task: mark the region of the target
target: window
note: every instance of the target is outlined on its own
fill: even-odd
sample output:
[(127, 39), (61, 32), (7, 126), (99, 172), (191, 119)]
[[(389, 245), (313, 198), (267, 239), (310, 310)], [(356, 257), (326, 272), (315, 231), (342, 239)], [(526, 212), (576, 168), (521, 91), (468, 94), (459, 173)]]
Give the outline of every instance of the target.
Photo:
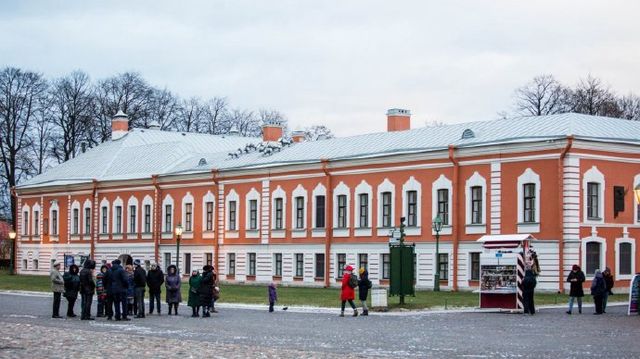
[(115, 209), (115, 233), (118, 234), (122, 233), (122, 206), (116, 206)]
[(275, 253), (274, 256), (274, 275), (280, 277), (282, 276), (282, 254), (280, 253)]
[(28, 268), (28, 262), (25, 258), (22, 262), (22, 266), (24, 270), (27, 270)]
[(136, 221), (137, 213), (137, 209), (135, 205), (130, 205), (129, 208), (129, 233), (137, 233)]
[(33, 262), (33, 270), (38, 270), (39, 268), (39, 261), (38, 259), (34, 259)]
[(448, 189), (438, 189), (437, 194), (438, 198), (437, 205), (438, 203), (437, 209), (437, 213), (442, 220), (442, 225), (449, 225), (449, 197), (448, 193), (449, 193)]
[(248, 253), (248, 275), (251, 276), (255, 276), (256, 274), (256, 253)]
[(599, 190), (600, 184), (596, 182), (589, 182), (587, 185), (587, 217), (590, 219), (600, 219), (599, 208)]
[(346, 265), (346, 254), (342, 253), (338, 254), (337, 255), (337, 261), (336, 274), (336, 278), (341, 278), (343, 270)]
[(347, 196), (345, 195), (338, 195), (337, 198), (337, 210), (338, 208), (337, 219), (338, 219), (337, 228), (346, 228), (347, 226)]
[(480, 278), (480, 253), (470, 253), (470, 280), (479, 280)]
[(258, 205), (257, 204), (257, 200), (254, 199), (249, 201), (249, 229), (252, 230), (257, 230), (257, 220), (258, 222), (257, 213), (257, 209)]
[(91, 231), (91, 209), (87, 207), (87, 208), (84, 209), (84, 233), (85, 235), (89, 235)]
[(482, 186), (474, 186), (470, 188), (471, 194), (471, 224), (482, 224)]
[(227, 228), (231, 231), (235, 231), (237, 228), (237, 219), (236, 215), (237, 211), (237, 202), (235, 201), (230, 201), (228, 202), (229, 206), (229, 228)]
[(304, 271), (304, 263), (303, 254), (299, 253), (295, 254), (296, 259), (295, 276), (298, 277), (303, 277)]
[(107, 206), (103, 206), (101, 209), (102, 219), (102, 232), (103, 234), (107, 234), (108, 232), (107, 228), (108, 224), (108, 208)]
[(382, 195), (382, 226), (385, 227), (391, 227), (392, 225), (391, 211), (392, 201), (392, 196), (391, 192), (383, 192)]
[(184, 269), (183, 273), (191, 274), (191, 254), (189, 253), (185, 253), (184, 256)]
[(144, 208), (144, 224), (144, 232), (146, 233), (150, 233), (151, 231), (151, 205), (145, 203)]
[(369, 227), (368, 210), (369, 205), (368, 200), (369, 195), (366, 193), (362, 193), (358, 195), (359, 199), (359, 227), (364, 228), (365, 228)]
[(74, 208), (73, 210), (72, 217), (73, 218), (72, 225), (72, 233), (75, 235), (79, 234), (79, 210), (78, 208)]
[(22, 235), (28, 235), (29, 231), (29, 213), (28, 211), (24, 211), (23, 214), (23, 224)]
[(274, 202), (275, 206), (275, 230), (279, 230), (283, 229), (283, 199), (281, 198), (276, 198)]
[(524, 223), (535, 223), (535, 183), (528, 183), (523, 185), (523, 192), (524, 214)]
[(304, 228), (304, 197), (300, 196), (296, 197), (295, 196), (296, 210), (296, 223), (295, 225), (297, 229), (301, 229)]
[(206, 231), (212, 231), (213, 229), (213, 207), (214, 203), (210, 201), (206, 203)]
[(206, 253), (206, 259), (205, 264), (208, 265), (213, 265), (213, 254), (211, 253)]
[(324, 253), (316, 253), (315, 256), (315, 278), (324, 278), (325, 274), (325, 257)]
[(172, 233), (173, 230), (172, 225), (172, 205), (168, 204), (169, 205), (165, 205), (165, 227), (164, 232), (168, 233)]
[(412, 227), (417, 227), (417, 191), (406, 191), (407, 197), (407, 212), (406, 216), (407, 222), (407, 226)]
[(40, 225), (39, 221), (40, 219), (39, 215), (39, 211), (34, 211), (33, 221), (34, 223), (33, 235), (38, 236), (40, 235)]
[(600, 258), (601, 260), (601, 244), (597, 242), (588, 242), (586, 245), (586, 273), (584, 274), (590, 275), (594, 275), (596, 269), (600, 269), (601, 267)]
[(235, 253), (229, 253), (228, 256), (228, 274), (231, 275), (235, 275), (236, 263)]
[(325, 198), (327, 198), (323, 195), (319, 195), (315, 197), (316, 199), (315, 225), (315, 228), (324, 228), (325, 226)]
[(448, 270), (449, 266), (448, 259), (449, 257), (447, 253), (440, 253), (438, 259), (439, 257), (439, 262), (440, 280), (448, 280)]
[(164, 258), (165, 270), (171, 265), (171, 253), (168, 253), (168, 252), (164, 254)]
[(52, 210), (51, 213), (51, 234), (55, 236), (59, 235), (58, 234), (58, 211), (56, 210)]
[(358, 268), (363, 268), (368, 271), (368, 254), (358, 254)]
[(192, 231), (192, 213), (193, 205), (192, 203), (189, 203), (185, 204), (185, 231), (190, 232)]
[(623, 242), (619, 244), (619, 252), (618, 275), (632, 275), (632, 244), (627, 242)]
[(382, 279), (389, 279), (390, 277), (390, 255), (388, 254), (382, 254)]

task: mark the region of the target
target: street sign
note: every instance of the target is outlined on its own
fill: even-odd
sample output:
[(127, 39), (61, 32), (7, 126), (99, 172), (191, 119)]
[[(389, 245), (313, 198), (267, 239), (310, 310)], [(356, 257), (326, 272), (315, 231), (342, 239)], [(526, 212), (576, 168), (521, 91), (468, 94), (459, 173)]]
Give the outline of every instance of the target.
[(503, 257), (503, 253), (499, 252), (496, 252), (495, 255), (496, 258), (500, 258)]

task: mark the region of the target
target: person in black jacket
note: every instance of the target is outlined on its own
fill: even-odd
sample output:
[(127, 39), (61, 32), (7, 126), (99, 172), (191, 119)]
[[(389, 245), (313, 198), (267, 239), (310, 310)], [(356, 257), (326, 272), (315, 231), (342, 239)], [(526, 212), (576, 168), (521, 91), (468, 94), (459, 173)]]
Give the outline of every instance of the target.
[(525, 276), (522, 283), (523, 289), (523, 298), (524, 314), (528, 314), (535, 315), (534, 296), (534, 290), (536, 286), (537, 282), (534, 273), (530, 268), (525, 271)]
[(128, 276), (123, 268), (122, 268), (120, 260), (116, 259), (112, 263), (110, 279), (110, 286), (112, 291), (115, 310), (115, 320), (118, 321), (122, 320), (127, 321), (131, 320), (127, 316), (127, 298), (128, 280)]
[(78, 293), (80, 289), (80, 279), (78, 274), (79, 270), (79, 266), (73, 264), (69, 267), (69, 271), (63, 275), (64, 283), (65, 290), (64, 295), (68, 302), (67, 317), (77, 317), (74, 313), (74, 306), (77, 299)]
[(157, 314), (160, 315), (161, 311), (161, 303), (160, 299), (161, 295), (161, 288), (165, 281), (163, 272), (160, 268), (156, 263), (151, 263), (151, 269), (148, 271), (146, 281), (149, 288), (149, 314), (152, 314), (154, 310), (154, 301), (157, 305)]
[(574, 300), (577, 300), (579, 313), (582, 314), (582, 297), (584, 297), (583, 284), (585, 281), (585, 277), (584, 273), (578, 265), (573, 265), (572, 270), (568, 275), (567, 280), (570, 284), (570, 291), (569, 308), (566, 314), (572, 314), (572, 309), (574, 304)]
[(372, 283), (368, 278), (368, 271), (364, 268), (360, 268), (359, 271), (360, 276), (358, 282), (358, 293), (359, 299), (362, 305), (363, 311), (362, 316), (368, 316), (368, 308), (366, 303), (367, 301), (369, 289), (372, 287)]
[(93, 271), (95, 268), (95, 263), (92, 259), (87, 259), (84, 263), (82, 271), (80, 273), (80, 281), (81, 303), (81, 320), (95, 320), (91, 316), (91, 307), (93, 296), (95, 292), (95, 283), (93, 277)]
[(609, 295), (613, 295), (612, 289), (614, 286), (614, 278), (609, 267), (606, 267), (604, 271), (603, 272), (603, 278), (605, 282), (606, 288), (605, 292), (603, 296), (603, 303), (602, 307), (603, 309), (603, 313), (606, 313), (606, 309)]
[(603, 313), (603, 299), (606, 289), (606, 285), (602, 273), (598, 268), (595, 272), (591, 287), (591, 295), (593, 296), (595, 307), (595, 314), (599, 315)]
[(135, 298), (134, 305), (136, 306), (136, 310), (137, 314), (136, 318), (145, 318), (145, 307), (144, 305), (145, 291), (147, 276), (146, 271), (142, 268), (140, 259), (136, 259), (134, 262), (135, 269), (134, 272), (134, 292)]
[(202, 318), (210, 317), (211, 304), (213, 300), (213, 286), (214, 282), (213, 273), (213, 267), (210, 265), (204, 265), (203, 270), (202, 277), (198, 291), (200, 299), (200, 303), (203, 309), (203, 313)]
[(104, 288), (106, 292), (106, 298), (105, 315), (107, 316), (107, 320), (112, 320), (114, 313), (114, 299), (113, 292), (111, 287), (112, 277), (112, 270), (111, 272), (112, 263), (106, 263), (107, 270), (104, 274), (103, 281)]

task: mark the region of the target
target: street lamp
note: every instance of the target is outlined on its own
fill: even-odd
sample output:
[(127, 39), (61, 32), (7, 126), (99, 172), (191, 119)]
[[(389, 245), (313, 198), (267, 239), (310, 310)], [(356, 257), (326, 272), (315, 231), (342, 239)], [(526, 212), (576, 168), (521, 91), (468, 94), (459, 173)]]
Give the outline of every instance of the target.
[(175, 231), (176, 239), (176, 269), (177, 275), (180, 275), (179, 263), (180, 261), (180, 251), (179, 253), (180, 247), (180, 242), (183, 231), (183, 229), (180, 223), (175, 227), (174, 233)]
[(16, 232), (13, 228), (9, 233), (8, 235), (11, 242), (10, 243), (10, 275), (15, 274), (15, 270), (14, 265), (15, 264), (14, 257), (15, 251), (14, 247), (15, 245), (15, 241), (17, 234)]
[(640, 205), (640, 184), (639, 184), (635, 186), (634, 191), (635, 196), (637, 203), (636, 201), (636, 205)]
[(439, 233), (442, 229), (443, 222), (439, 213), (433, 220), (432, 227), (435, 232), (436, 243), (435, 260), (435, 266), (434, 287), (434, 291), (440, 291), (439, 280), (440, 282), (440, 274), (439, 251)]

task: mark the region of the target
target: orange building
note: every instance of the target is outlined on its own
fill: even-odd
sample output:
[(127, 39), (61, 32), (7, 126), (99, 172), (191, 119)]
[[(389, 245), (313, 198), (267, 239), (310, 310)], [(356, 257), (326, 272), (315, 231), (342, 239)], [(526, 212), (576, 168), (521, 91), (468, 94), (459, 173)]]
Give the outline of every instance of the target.
[(532, 243), (539, 256), (541, 269), (538, 288), (553, 291), (566, 289), (565, 277), (573, 264), (579, 263), (590, 278), (596, 268), (610, 267), (616, 279), (616, 288), (626, 288), (631, 275), (638, 271), (636, 239), (640, 234), (640, 214), (633, 190), (640, 184), (640, 123), (618, 119), (569, 114), (490, 121), (410, 129), (410, 111), (393, 108), (387, 112), (388, 132), (307, 142), (298, 134), (286, 140), (278, 123), (264, 125), (262, 139), (160, 131), (156, 128), (128, 130), (126, 115), (120, 113), (113, 119), (113, 139), (16, 187), (19, 241), (16, 248), (19, 273), (48, 273), (52, 259), (62, 260), (63, 254), (90, 255), (99, 261), (133, 257), (165, 266), (176, 261), (176, 239), (172, 230), (179, 222), (184, 230), (180, 247), (181, 273), (213, 263), (223, 280), (239, 282), (280, 282), (316, 286), (335, 285), (345, 263), (367, 267), (374, 284), (386, 284), (389, 276), (389, 232), (406, 217), (407, 242), (416, 242), (416, 285), (425, 289), (433, 286), (435, 242), (431, 221), (439, 213), (444, 220), (440, 248), (441, 286), (454, 290), (475, 288), (478, 284), (480, 244), (475, 241), (484, 234), (531, 233), (537, 240)]

